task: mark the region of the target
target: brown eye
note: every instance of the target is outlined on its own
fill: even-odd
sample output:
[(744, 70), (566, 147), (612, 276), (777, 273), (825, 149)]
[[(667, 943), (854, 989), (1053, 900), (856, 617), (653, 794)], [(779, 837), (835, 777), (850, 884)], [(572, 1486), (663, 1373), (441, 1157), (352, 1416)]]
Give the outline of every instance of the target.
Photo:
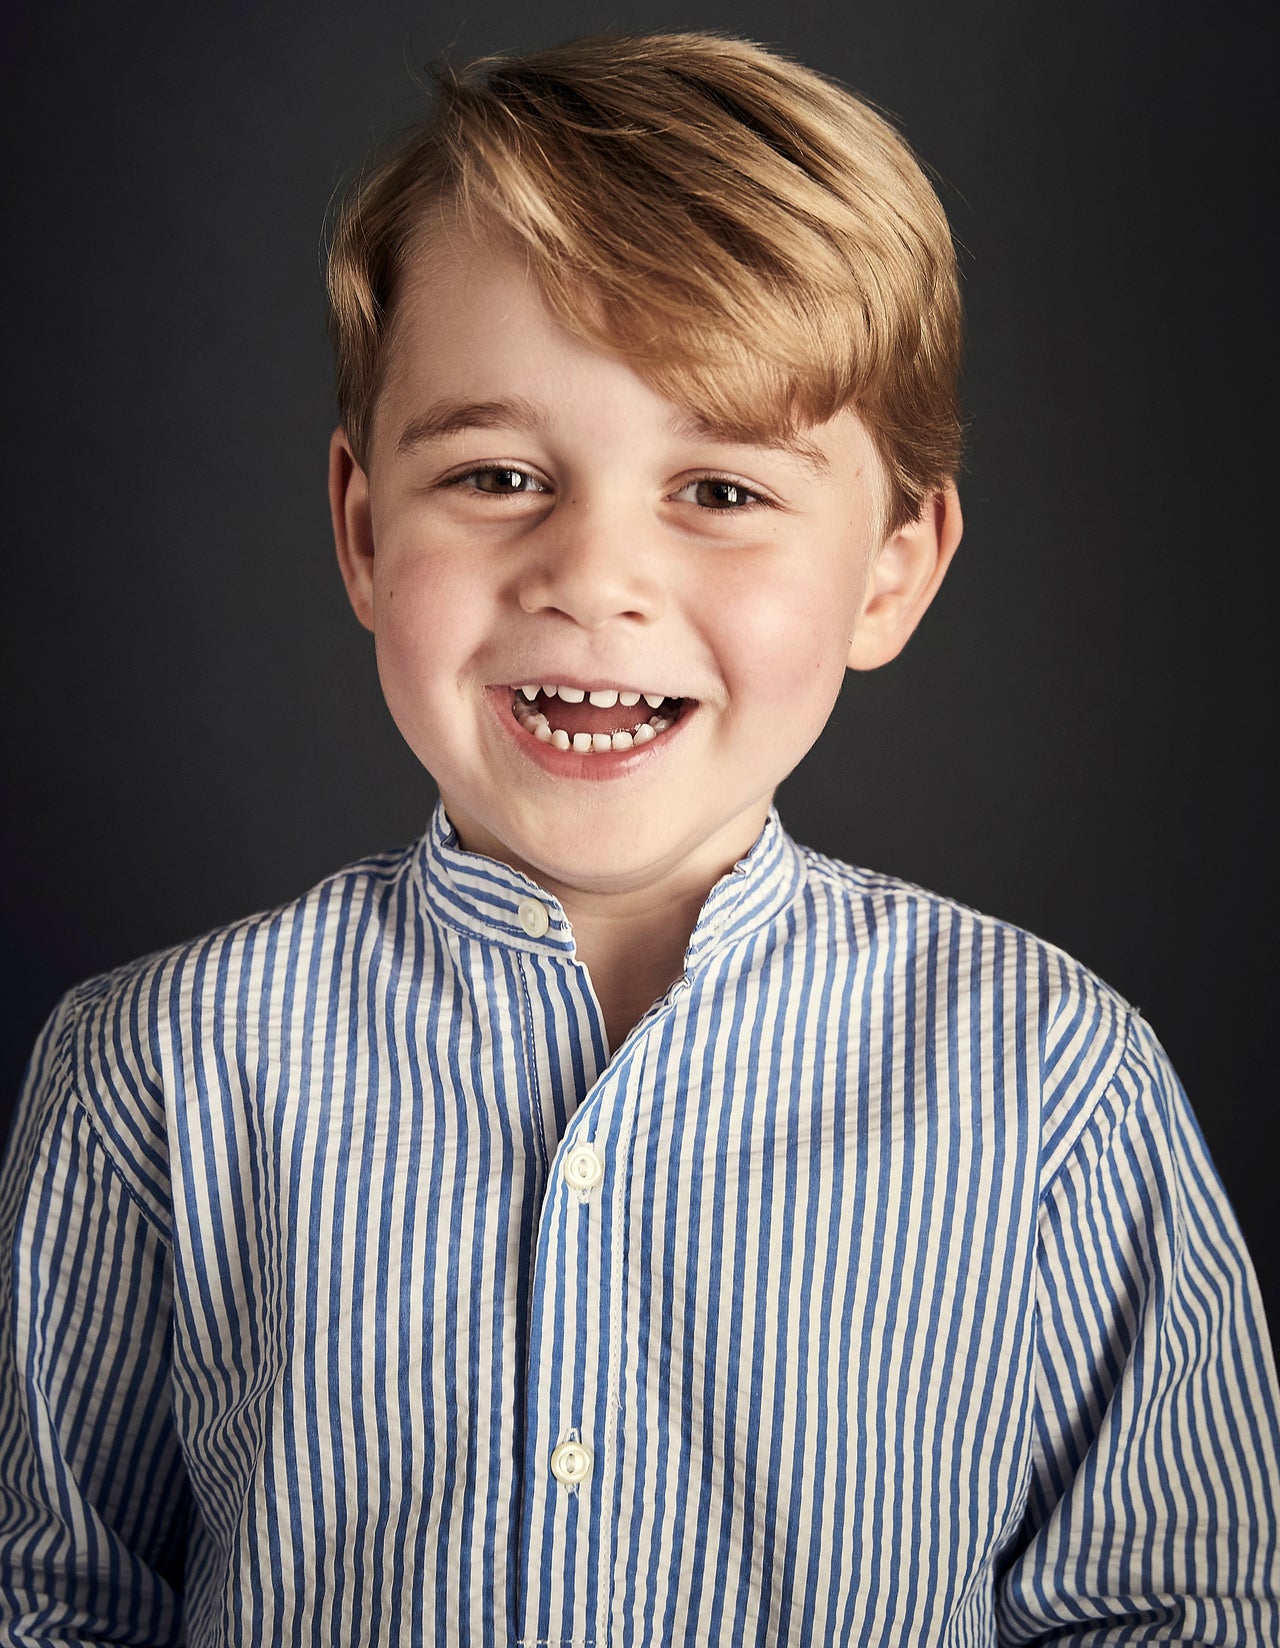
[(752, 500), (754, 496), (745, 488), (728, 480), (704, 479), (695, 483), (695, 499), (700, 506), (712, 509), (737, 509)]
[(750, 510), (768, 503), (764, 497), (741, 483), (726, 477), (704, 476), (687, 483), (678, 495), (707, 511), (724, 513)]
[(466, 477), (477, 490), (488, 493), (505, 495), (542, 490), (536, 480), (525, 471), (505, 466), (495, 466), (474, 471)]

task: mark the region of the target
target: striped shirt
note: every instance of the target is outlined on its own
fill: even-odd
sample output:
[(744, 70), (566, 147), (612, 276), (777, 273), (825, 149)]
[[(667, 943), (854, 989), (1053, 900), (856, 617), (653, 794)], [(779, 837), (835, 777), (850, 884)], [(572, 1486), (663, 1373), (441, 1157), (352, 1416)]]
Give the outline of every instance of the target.
[(1278, 1642), (1276, 1385), (1250, 1265), (1190, 1112), (1153, 1034), (1126, 1004), (1076, 963), (1025, 933), (899, 882), (798, 849), (776, 821), (706, 900), (679, 979), (610, 1057), (600, 1011), (561, 906), (517, 871), (462, 851), (440, 811), (421, 843), (346, 869), (298, 901), (71, 991), (36, 1048), (0, 1191), (4, 1339), (0, 1354), (0, 1643), (315, 1645), (939, 1645)]

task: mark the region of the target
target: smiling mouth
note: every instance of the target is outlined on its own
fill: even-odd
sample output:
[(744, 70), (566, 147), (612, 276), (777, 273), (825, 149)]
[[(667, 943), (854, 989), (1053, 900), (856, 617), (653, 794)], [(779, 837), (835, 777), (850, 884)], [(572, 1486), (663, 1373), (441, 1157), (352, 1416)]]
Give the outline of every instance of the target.
[(532, 737), (559, 750), (587, 754), (623, 752), (649, 744), (673, 725), (689, 701), (652, 692), (610, 688), (589, 691), (566, 685), (521, 685), (512, 689), (512, 712), (519, 725)]

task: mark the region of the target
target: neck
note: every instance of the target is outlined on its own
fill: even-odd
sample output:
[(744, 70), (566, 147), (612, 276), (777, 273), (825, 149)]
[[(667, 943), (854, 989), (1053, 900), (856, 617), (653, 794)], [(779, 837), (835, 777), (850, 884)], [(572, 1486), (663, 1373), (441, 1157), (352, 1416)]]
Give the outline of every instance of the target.
[(443, 797), (445, 809), (463, 848), (495, 859), (521, 871), (558, 899), (573, 930), (577, 959), (587, 968), (603, 1014), (610, 1050), (615, 1051), (647, 1010), (682, 974), (685, 952), (704, 903), (713, 886), (749, 851), (763, 827), (771, 797), (765, 797), (732, 818), (695, 852), (683, 855), (631, 886), (605, 885), (589, 886), (567, 883), (519, 857), (488, 831)]
[(671, 892), (657, 902), (651, 895), (637, 901), (564, 892), (560, 897), (573, 928), (578, 958), (587, 968), (604, 1017), (610, 1050), (616, 1051), (640, 1017), (681, 975), (687, 946), (709, 888), (697, 887)]

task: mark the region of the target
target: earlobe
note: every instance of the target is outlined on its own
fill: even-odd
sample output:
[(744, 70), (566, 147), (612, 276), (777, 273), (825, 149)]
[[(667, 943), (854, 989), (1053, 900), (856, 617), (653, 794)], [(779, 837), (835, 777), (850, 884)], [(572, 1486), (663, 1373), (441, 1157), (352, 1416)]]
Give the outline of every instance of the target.
[(849, 669), (870, 670), (890, 661), (902, 650), (940, 587), (959, 544), (964, 526), (957, 491), (950, 481), (924, 504), (918, 517), (890, 535), (882, 547), (871, 573), (848, 657)]
[(338, 560), (351, 605), (359, 621), (368, 629), (373, 630), (373, 539), (367, 474), (355, 459), (343, 428), (335, 431), (330, 443), (328, 489), (332, 524)]

